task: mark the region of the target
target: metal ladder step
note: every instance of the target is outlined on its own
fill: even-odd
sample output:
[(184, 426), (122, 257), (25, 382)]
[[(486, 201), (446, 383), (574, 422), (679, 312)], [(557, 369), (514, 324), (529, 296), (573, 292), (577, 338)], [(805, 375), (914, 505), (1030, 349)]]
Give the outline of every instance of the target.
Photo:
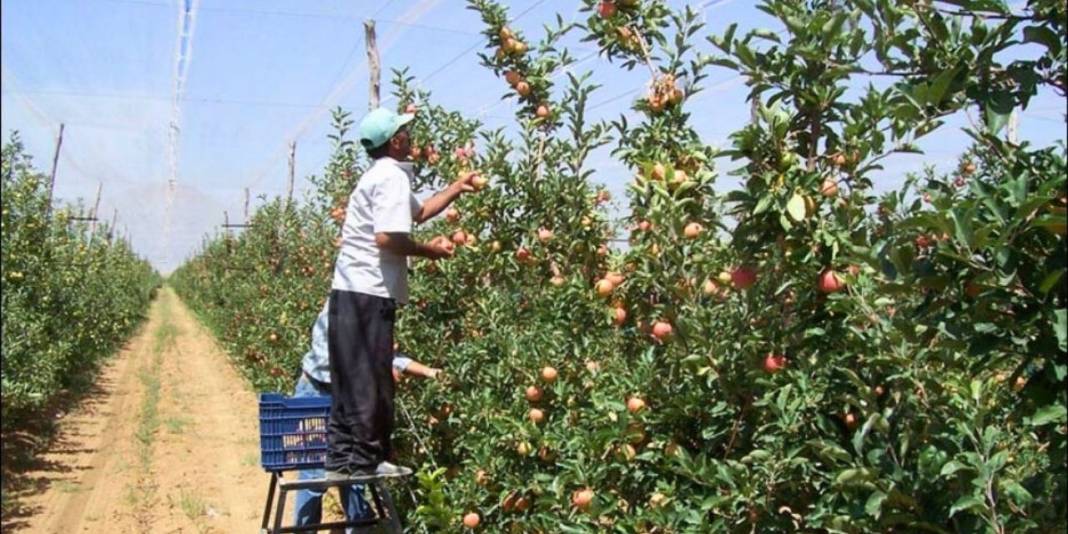
[[(261, 534), (275, 534), (317, 532), (334, 528), (359, 527), (380, 527), (377, 531), (393, 534), (402, 534), (402, 528), (391, 494), (385, 484), (388, 479), (406, 477), (412, 473), (409, 469), (406, 474), (396, 477), (366, 476), (355, 476), (342, 479), (328, 479), (282, 480), (281, 472), (272, 472), (271, 480), (260, 530)], [(288, 492), (307, 489), (324, 490), (334, 487), (350, 486), (354, 484), (363, 484), (369, 489), (373, 500), (372, 507), (377, 517), (373, 518), (338, 521), (300, 526), (283, 526), (282, 522), (285, 512), (286, 496)], [(272, 527), (271, 514), (272, 507), (275, 510)], [(277, 503), (273, 500), (277, 489), (278, 493)], [(356, 532), (365, 531), (361, 529)]]

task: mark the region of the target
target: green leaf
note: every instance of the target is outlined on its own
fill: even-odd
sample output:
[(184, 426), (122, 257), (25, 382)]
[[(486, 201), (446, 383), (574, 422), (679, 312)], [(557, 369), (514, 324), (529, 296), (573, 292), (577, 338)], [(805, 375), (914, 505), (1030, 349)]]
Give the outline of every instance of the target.
[(1049, 28), (1041, 26), (1031, 26), (1023, 29), (1024, 42), (1036, 43), (1045, 45), (1051, 56), (1055, 56), (1059, 54), (1062, 47), (1063, 46), (1061, 40), (1054, 31)]
[(972, 222), (973, 214), (969, 212), (967, 213), (957, 209), (950, 211), (950, 216), (953, 222), (956, 239), (961, 243), (966, 245), (970, 249), (974, 249), (974, 234), (972, 226)]
[(881, 510), (883, 503), (887, 498), (887, 495), (881, 491), (875, 491), (868, 499), (865, 505), (865, 511), (874, 518), (878, 519), (881, 514)]
[(871, 414), (860, 429), (853, 434), (852, 444), (857, 455), (863, 455), (864, 441), (877, 421), (882, 417), (878, 412)]
[(864, 469), (853, 468), (844, 470), (836, 477), (836, 484), (843, 485), (862, 482), (870, 478), (870, 473)]
[(941, 103), (950, 84), (956, 76), (959, 70), (959, 66), (954, 68), (944, 71), (937, 76), (932, 83), (927, 96), (928, 103), (933, 106), (937, 106)]
[(826, 23), (822, 29), (822, 33), (829, 38), (839, 37), (842, 27), (847, 19), (847, 15), (844, 13), (838, 13)]
[(1029, 423), (1033, 426), (1043, 426), (1052, 423), (1063, 424), (1068, 418), (1068, 410), (1064, 405), (1058, 404), (1052, 404), (1039, 408), (1031, 418)]
[(805, 218), (806, 214), (805, 202), (803, 196), (795, 192), (787, 204), (787, 210), (791, 218), (798, 222), (802, 222)]
[(1054, 311), (1053, 329), (1058, 340), (1058, 344), (1059, 348), (1062, 352), (1068, 349), (1068, 309), (1065, 308), (1061, 308)]
[(1001, 491), (1016, 503), (1017, 505), (1022, 506), (1026, 505), (1032, 502), (1033, 498), (1032, 494), (1017, 482), (1013, 481), (1003, 481), (1001, 485)]
[(940, 476), (945, 477), (956, 473), (961, 470), (969, 469), (971, 468), (955, 460), (951, 460), (944, 465), (943, 466), (940, 472)]
[(765, 195), (758, 201), (753, 211), (753, 215), (758, 215), (768, 210), (769, 209), (774, 199), (771, 195)]
[(983, 507), (983, 501), (977, 497), (972, 495), (966, 495), (957, 500), (952, 506), (950, 510), (949, 516), (952, 517), (958, 512), (965, 511), (975, 508)]
[(745, 457), (740, 460), (744, 463), (759, 462), (763, 461), (767, 459), (771, 456), (771, 453), (765, 450), (761, 449), (756, 449), (751, 452)]
[(1013, 100), (1011, 94), (1006, 91), (999, 91), (986, 99), (983, 106), (987, 126), (990, 134), (995, 135), (1003, 129), (1007, 123), (1013, 109)]

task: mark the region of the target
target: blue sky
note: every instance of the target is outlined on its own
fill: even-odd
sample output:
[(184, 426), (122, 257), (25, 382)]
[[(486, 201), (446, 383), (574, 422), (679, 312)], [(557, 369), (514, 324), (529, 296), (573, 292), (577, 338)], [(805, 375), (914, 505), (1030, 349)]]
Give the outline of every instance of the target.
[[(254, 196), (285, 193), (287, 142), (297, 142), (298, 193), (307, 183), (301, 178), (319, 171), (328, 158), (329, 108), (339, 105), (360, 115), (367, 110), (367, 73), (362, 20), (376, 18), (385, 81), (391, 68), (406, 67), (440, 104), (480, 118), (490, 127), (512, 125), (512, 101), (498, 102), (507, 85), (478, 64), (475, 52), (481, 50), (480, 19), (459, 0), (226, 0), (2, 0), (2, 131), (18, 130), (41, 170), (47, 171), (60, 121), (67, 125), (55, 192), (60, 201), (92, 200), (98, 184), (103, 184), (101, 215), (109, 217), (118, 209), (119, 228), (127, 230), (135, 249), (167, 273), (198, 247), (204, 235), (216, 232), (226, 209), (232, 221), (239, 220), (245, 186)], [(725, 69), (714, 68), (705, 85), (711, 89), (686, 103), (705, 142), (723, 147), (729, 134), (747, 121), (746, 86)], [(926, 162), (948, 167), (969, 141), (960, 130), (968, 121), (960, 115), (925, 141), (926, 157), (903, 156), (889, 159), (879, 187), (892, 187)], [(602, 88), (590, 100), (594, 104), (625, 96), (591, 111), (592, 118), (611, 118), (624, 111), (646, 81), (646, 71), (626, 72), (594, 56), (575, 70), (591, 69)], [(671, 5), (700, 7), (707, 24), (702, 34), (721, 33), (733, 21), (747, 27), (779, 28), (749, 0), (671, 1)], [(1020, 137), (1045, 145), (1064, 138), (1065, 100), (1044, 92), (1020, 118)], [(534, 38), (559, 14), (567, 21), (577, 16), (578, 0), (516, 0), (508, 2), (512, 16), (528, 11), (513, 24)], [(603, 152), (593, 155), (597, 180), (607, 184), (620, 204), (625, 204), (624, 186), (631, 174)], [(167, 182), (173, 178), (177, 186), (170, 221), (165, 221)], [(171, 170), (169, 125), (177, 118), (176, 170)], [(185, 29), (192, 36), (180, 46), (179, 21), (184, 8), (192, 11)], [(178, 78), (185, 80), (177, 110), (172, 106)], [(585, 57), (591, 49), (575, 40), (572, 49), (577, 57)], [(733, 187), (732, 177), (722, 176), (718, 183), (725, 188)], [(183, 76), (176, 67), (181, 50)], [(701, 41), (700, 49), (711, 52), (711, 45)]]

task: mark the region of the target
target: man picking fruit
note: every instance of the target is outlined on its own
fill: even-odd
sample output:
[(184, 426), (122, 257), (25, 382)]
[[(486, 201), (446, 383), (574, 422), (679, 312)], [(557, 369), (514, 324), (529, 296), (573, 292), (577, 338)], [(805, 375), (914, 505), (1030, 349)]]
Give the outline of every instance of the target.
[(373, 160), (349, 198), (342, 229), (340, 250), (335, 265), (329, 302), (328, 346), (330, 365), (332, 401), (328, 431), (327, 478), (345, 478), (356, 475), (400, 476), (411, 472), (388, 462), (392, 454), (391, 438), (394, 422), (394, 381), (391, 372), (397, 307), (408, 301), (407, 256), (419, 256), (434, 260), (450, 257), (453, 245), (444, 237), (420, 244), (411, 238), (413, 223), (420, 223), (438, 214), (463, 193), (474, 191), (473, 181), (478, 173), (467, 173), (448, 187), (421, 204), (411, 191), (412, 164), (406, 161), (411, 149), (407, 125), (415, 116), (411, 114), (400, 115), (381, 107), (369, 113), (359, 124), (359, 140)]
[[(294, 398), (325, 396), (331, 395), (328, 343), (328, 302), (325, 303), (312, 328), (311, 337), (311, 348), (304, 356), (301, 363), (301, 375), (295, 387)], [(303, 526), (321, 523), (323, 489), (304, 489), (296, 492), (295, 501), (295, 526)], [(364, 498), (364, 489), (362, 485), (357, 484), (340, 488), (340, 496), (345, 505), (346, 517), (351, 520), (371, 517), (371, 508)], [(423, 365), (400, 353), (395, 353), (392, 363), (393, 380), (399, 380), (402, 372), (434, 379), (441, 375), (441, 370)], [(324, 475), (321, 469), (308, 469), (299, 471), (299, 480), (321, 479)]]

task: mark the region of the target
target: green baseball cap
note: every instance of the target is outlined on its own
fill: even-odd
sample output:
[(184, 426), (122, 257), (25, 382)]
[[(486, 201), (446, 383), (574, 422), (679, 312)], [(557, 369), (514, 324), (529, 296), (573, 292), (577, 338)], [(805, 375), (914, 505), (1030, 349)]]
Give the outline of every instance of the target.
[(359, 126), (359, 139), (362, 146), (369, 150), (382, 146), (404, 126), (414, 119), (414, 114), (398, 114), (386, 108), (377, 108), (364, 117)]

